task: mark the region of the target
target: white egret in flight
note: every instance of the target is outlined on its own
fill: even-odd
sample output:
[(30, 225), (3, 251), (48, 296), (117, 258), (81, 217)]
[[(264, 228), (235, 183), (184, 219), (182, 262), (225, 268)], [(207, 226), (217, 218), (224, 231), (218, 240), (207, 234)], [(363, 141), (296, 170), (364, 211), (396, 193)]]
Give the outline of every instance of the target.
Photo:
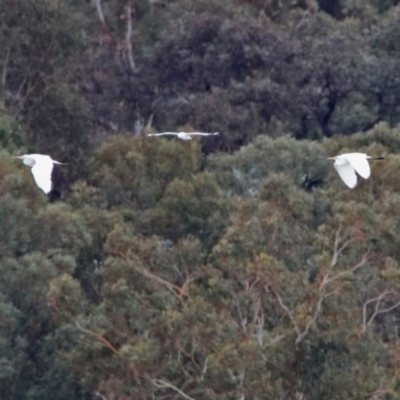
[(339, 175), (346, 185), (350, 188), (354, 188), (357, 183), (357, 177), (356, 172), (365, 179), (369, 179), (371, 172), (368, 160), (373, 160), (384, 159), (384, 157), (371, 157), (365, 154), (361, 153), (346, 153), (335, 157), (327, 158), (330, 160), (335, 160), (334, 166), (337, 171)]
[(212, 136), (220, 134), (218, 133), (220, 132), (212, 133), (190, 132), (188, 133), (184, 132), (162, 132), (164, 133), (148, 134), (148, 136), (157, 136), (172, 135), (176, 136), (180, 139), (185, 140), (191, 140), (193, 135), (194, 136), (196, 135), (199, 136)]
[(22, 159), (24, 164), (28, 166), (32, 167), (31, 170), (36, 183), (40, 189), (41, 188), (47, 195), (50, 192), (52, 187), (51, 174), (53, 168), (53, 164), (59, 164), (66, 165), (59, 162), (51, 159), (51, 157), (47, 155), (32, 154), (13, 157), (16, 158)]

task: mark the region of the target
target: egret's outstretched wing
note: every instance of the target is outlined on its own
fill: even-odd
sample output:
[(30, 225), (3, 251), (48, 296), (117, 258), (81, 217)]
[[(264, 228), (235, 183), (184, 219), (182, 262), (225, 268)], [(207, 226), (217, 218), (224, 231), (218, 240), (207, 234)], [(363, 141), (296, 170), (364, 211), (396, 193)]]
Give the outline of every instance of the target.
[(46, 194), (50, 192), (52, 187), (51, 177), (51, 173), (53, 168), (53, 163), (50, 157), (41, 157), (40, 159), (36, 159), (36, 163), (31, 169), (33, 176), (38, 187), (42, 189)]
[(164, 132), (162, 133), (148, 134), (148, 136), (158, 136), (171, 135), (175, 135), (175, 136), (179, 134), (175, 132)]
[(205, 136), (218, 135), (219, 133), (220, 132), (212, 133), (208, 133), (194, 132), (190, 132), (187, 134), (192, 135), (198, 135)]
[(351, 153), (343, 155), (359, 175), (366, 179), (370, 177), (371, 172), (368, 160), (367, 161), (367, 156), (366, 154), (358, 153)]
[(334, 166), (338, 173), (341, 178), (344, 182), (349, 188), (353, 188), (356, 186), (357, 182), (357, 177), (355, 171), (353, 167), (350, 163), (347, 163), (343, 165), (337, 165), (335, 162)]

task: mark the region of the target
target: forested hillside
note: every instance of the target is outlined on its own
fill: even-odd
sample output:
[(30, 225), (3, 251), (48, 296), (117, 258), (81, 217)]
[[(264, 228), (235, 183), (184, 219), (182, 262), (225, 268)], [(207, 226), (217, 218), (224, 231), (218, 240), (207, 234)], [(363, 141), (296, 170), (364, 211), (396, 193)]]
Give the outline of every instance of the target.
[[(395, 0), (0, 0), (0, 400), (209, 400), (299, 400), (400, 399), (400, 7)], [(346, 187), (327, 158), (346, 152), (362, 152), (386, 159), (371, 162), (372, 176), (352, 189)], [(54, 188), (48, 197), (36, 185), (30, 169), (11, 157), (28, 153), (48, 154), (67, 165), (56, 165), (53, 176)], [(220, 132), (218, 136), (182, 141), (176, 138), (146, 136), (149, 132), (182, 131)]]

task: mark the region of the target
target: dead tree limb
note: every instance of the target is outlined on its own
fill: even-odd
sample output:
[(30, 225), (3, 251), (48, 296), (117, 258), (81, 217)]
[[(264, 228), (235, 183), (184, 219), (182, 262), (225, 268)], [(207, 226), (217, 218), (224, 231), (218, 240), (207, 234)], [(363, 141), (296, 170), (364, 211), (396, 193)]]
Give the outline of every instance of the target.
[(126, 34), (125, 39), (127, 51), (127, 56), (129, 64), (130, 67), (132, 72), (134, 72), (136, 68), (136, 66), (133, 55), (132, 44), (131, 37), (132, 39), (132, 13), (133, 9), (132, 4), (132, 0), (127, 0), (126, 9)]

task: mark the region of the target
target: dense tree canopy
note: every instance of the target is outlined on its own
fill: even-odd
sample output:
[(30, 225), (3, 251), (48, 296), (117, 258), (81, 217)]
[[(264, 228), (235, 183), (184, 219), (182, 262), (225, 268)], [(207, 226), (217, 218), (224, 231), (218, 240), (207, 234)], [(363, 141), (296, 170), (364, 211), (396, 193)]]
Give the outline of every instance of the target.
[[(318, 0), (288, 1), (228, 0), (35, 0), (1, 0), (0, 11), (0, 398), (5, 400), (262, 399), (400, 399), (400, 179), (400, 77), (399, 5), (397, 1)], [(350, 191), (343, 183), (326, 157), (357, 150), (386, 160), (371, 162), (372, 176)], [(55, 167), (50, 201), (36, 185), (29, 169), (11, 156), (31, 152), (47, 154), (69, 164)], [(221, 132), (219, 136), (187, 141), (146, 136), (151, 131), (199, 130)]]

